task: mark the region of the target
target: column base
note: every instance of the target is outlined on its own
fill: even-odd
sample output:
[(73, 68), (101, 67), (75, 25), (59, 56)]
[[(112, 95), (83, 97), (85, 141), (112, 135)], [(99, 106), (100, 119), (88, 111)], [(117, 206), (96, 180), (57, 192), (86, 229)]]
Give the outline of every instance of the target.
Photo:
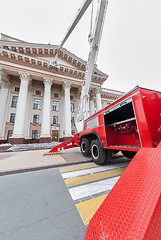
[(26, 144), (27, 142), (25, 138), (16, 138), (12, 137), (8, 139), (8, 143), (13, 144)]
[(4, 144), (9, 142), (5, 139), (0, 139), (0, 144)]
[(40, 137), (39, 142), (40, 143), (51, 143), (51, 137)]
[(0, 137), (0, 142), (2, 139), (2, 141), (6, 139), (4, 137)]

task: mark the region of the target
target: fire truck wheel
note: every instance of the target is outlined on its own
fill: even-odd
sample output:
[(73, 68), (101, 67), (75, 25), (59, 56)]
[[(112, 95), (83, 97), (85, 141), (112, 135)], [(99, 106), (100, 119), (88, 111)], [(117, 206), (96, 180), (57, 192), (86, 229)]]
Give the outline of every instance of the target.
[(109, 149), (107, 149), (106, 152), (106, 163), (110, 163), (112, 158), (112, 154), (113, 152)]
[(124, 150), (121, 151), (123, 155), (127, 158), (131, 159), (135, 156), (136, 152), (130, 151), (122, 151)]
[(100, 165), (104, 163), (105, 163), (106, 159), (106, 150), (102, 148), (99, 140), (94, 140), (91, 142), (90, 151), (91, 149), (91, 154), (92, 158), (95, 163)]
[(83, 138), (81, 142), (81, 151), (84, 156), (89, 156), (90, 154), (90, 142), (88, 138)]

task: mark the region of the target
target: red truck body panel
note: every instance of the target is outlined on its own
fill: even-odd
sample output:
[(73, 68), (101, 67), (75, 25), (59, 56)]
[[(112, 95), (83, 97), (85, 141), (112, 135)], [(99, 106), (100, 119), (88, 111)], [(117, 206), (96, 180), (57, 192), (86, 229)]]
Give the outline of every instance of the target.
[[(108, 106), (93, 115), (84, 121), (84, 131), (78, 133), (73, 136), (72, 141), (72, 147), (80, 146), (82, 138), (99, 139), (101, 144), (103, 148), (108, 149), (118, 150), (131, 151), (137, 152), (141, 147), (147, 148), (151, 147), (155, 148), (161, 140), (161, 92), (137, 87), (136, 88), (127, 93)], [(66, 141), (63, 146), (61, 143), (60, 149), (65, 148), (63, 149), (69, 148)], [(57, 152), (58, 146), (53, 148), (50, 152)]]
[(137, 151), (142, 147), (156, 147), (161, 140), (161, 92), (159, 92), (142, 88), (136, 87), (136, 88), (120, 98), (116, 101), (87, 119), (85, 120), (84, 127), (84, 131), (77, 134), (78, 139), (77, 143), (81, 141), (82, 137), (86, 137), (91, 134), (97, 136), (101, 140), (103, 148), (112, 149), (122, 150)]

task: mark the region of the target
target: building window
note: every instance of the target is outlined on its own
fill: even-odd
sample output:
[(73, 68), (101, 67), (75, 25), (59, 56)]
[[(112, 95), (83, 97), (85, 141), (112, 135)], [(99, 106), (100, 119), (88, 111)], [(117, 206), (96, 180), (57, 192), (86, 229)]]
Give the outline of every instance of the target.
[(34, 102), (33, 109), (41, 109), (41, 99), (34, 99)]
[(75, 134), (75, 130), (72, 130), (71, 134), (72, 133), (73, 136)]
[(37, 95), (41, 95), (41, 91), (40, 90), (36, 90), (35, 93)]
[(32, 139), (38, 139), (38, 130), (32, 130)]
[(53, 116), (53, 124), (58, 124), (58, 116)]
[(33, 115), (33, 123), (39, 123), (39, 115)]
[(71, 117), (71, 123), (74, 124), (74, 117)]
[(58, 93), (54, 93), (54, 98), (58, 98), (59, 97)]
[(7, 139), (11, 137), (13, 133), (13, 130), (8, 130)]
[(12, 123), (16, 122), (15, 121), (16, 114), (15, 113), (11, 113), (10, 118), (10, 122)]
[(70, 96), (70, 100), (73, 100), (74, 98), (74, 96)]
[(73, 114), (74, 110), (74, 103), (71, 103), (71, 111)]
[(55, 101), (53, 101), (53, 111), (59, 111), (59, 102)]
[(17, 107), (18, 97), (19, 96), (13, 96), (12, 98), (12, 102), (11, 107), (15, 107), (16, 108)]
[(19, 87), (15, 87), (15, 91), (14, 89), (15, 92), (19, 92), (20, 88)]

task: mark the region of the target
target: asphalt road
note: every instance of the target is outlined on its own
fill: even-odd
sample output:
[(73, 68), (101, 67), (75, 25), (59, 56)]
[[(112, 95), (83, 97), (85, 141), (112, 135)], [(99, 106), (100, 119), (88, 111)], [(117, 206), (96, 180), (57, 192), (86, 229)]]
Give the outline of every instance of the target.
[(87, 227), (83, 223), (77, 211), (58, 169), (49, 169), (40, 171), (10, 175), (0, 176), (0, 239), (5, 240), (73, 240), (75, 239), (80, 240), (84, 239), (85, 234)]

